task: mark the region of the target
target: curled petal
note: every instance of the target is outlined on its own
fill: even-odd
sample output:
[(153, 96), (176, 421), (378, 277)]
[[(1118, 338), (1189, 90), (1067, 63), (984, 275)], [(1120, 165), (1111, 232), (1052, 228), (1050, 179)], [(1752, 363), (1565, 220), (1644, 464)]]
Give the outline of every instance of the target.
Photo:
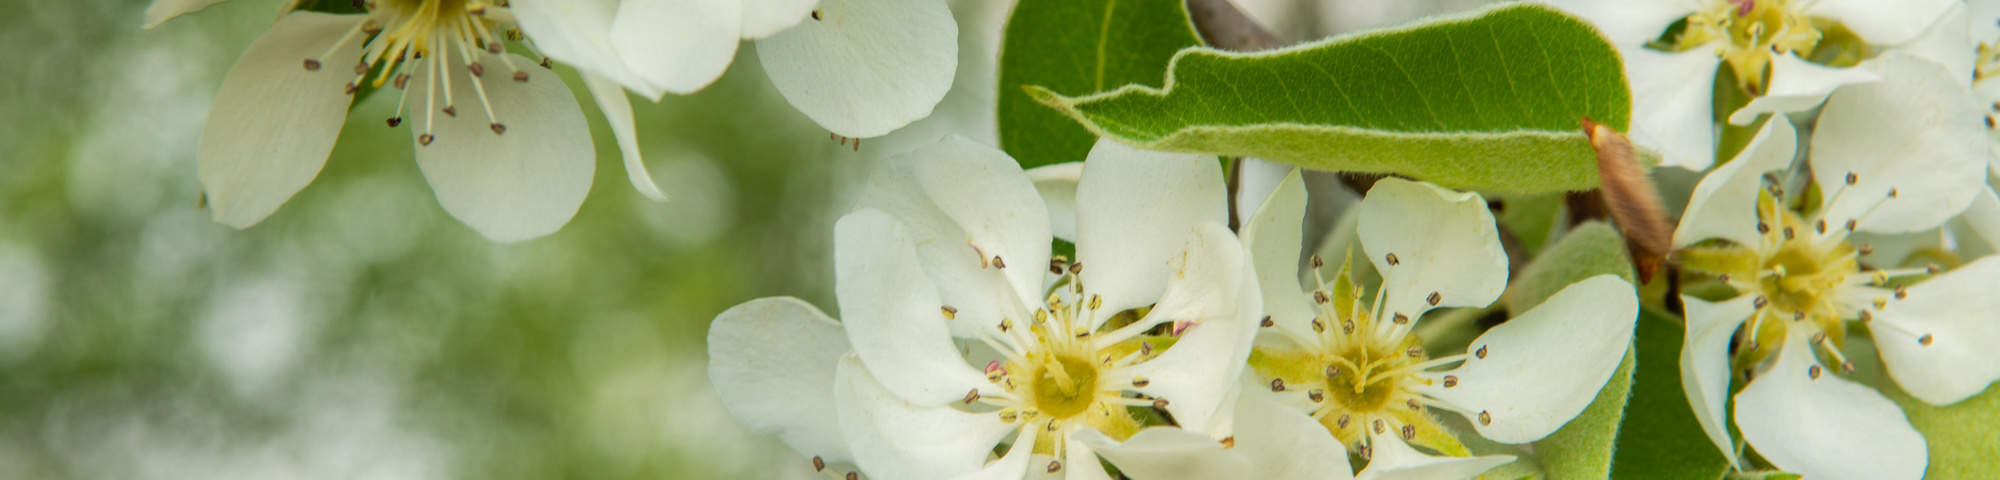
[(940, 406), (961, 400), (972, 388), (992, 388), (983, 375), (967, 364), (952, 341), (935, 283), (926, 276), (903, 224), (878, 210), (864, 209), (843, 217), (835, 226), (836, 294), (840, 302), (848, 338), (861, 360), (885, 388), (903, 401), (924, 407)]
[(873, 478), (884, 480), (913, 480), (946, 478), (980, 471), (995, 444), (1016, 427), (1001, 421), (996, 414), (963, 412), (947, 406), (927, 407), (911, 404), (883, 387), (854, 354), (842, 357), (836, 376), (835, 391), (839, 420), (857, 464)]
[(1180, 252), (1189, 233), (1202, 223), (1227, 224), (1227, 206), (1221, 170), (1214, 157), (1140, 150), (1109, 140), (1098, 140), (1085, 163), (1077, 194), (1078, 259), (1086, 265), (1081, 274), (1087, 288), (1103, 297), (1104, 307), (1092, 325), (1116, 312), (1157, 302), (1169, 278), (1171, 257)]
[(1687, 322), (1687, 327), (1679, 360), (1683, 388), (1695, 416), (1712, 442), (1733, 465), (1740, 464), (1727, 426), (1726, 405), (1732, 378), (1729, 349), (1732, 336), (1755, 311), (1755, 296), (1744, 295), (1725, 302), (1712, 304), (1692, 297), (1682, 296)]
[(1827, 67), (1812, 63), (1791, 54), (1772, 55), (1770, 63), (1769, 85), (1764, 93), (1730, 115), (1729, 122), (1736, 125), (1750, 125), (1761, 115), (1771, 113), (1787, 113), (1805, 111), (1821, 104), (1835, 90), (1845, 85), (1874, 82), (1880, 80), (1880, 75), (1862, 68), (1845, 68)]
[(852, 461), (839, 426), (833, 391), (836, 367), (850, 348), (840, 325), (811, 305), (792, 297), (776, 297), (753, 300), (729, 309), (718, 316), (708, 332), (709, 376), (726, 407), (750, 428), (761, 433), (774, 434), (799, 453), (833, 462)]
[(1926, 440), (1910, 426), (1901, 409), (1875, 390), (1840, 377), (1814, 360), (1808, 328), (1791, 328), (1775, 363), (1736, 395), (1735, 420), (1748, 444), (1779, 469), (1816, 479), (1916, 480), (1923, 477), (1927, 464)]
[(1284, 178), (1243, 227), (1242, 238), (1249, 250), (1262, 294), (1264, 313), (1270, 317), (1275, 327), (1284, 329), (1292, 339), (1309, 342), (1308, 347), (1316, 348), (1320, 337), (1309, 325), (1317, 315), (1300, 285), (1299, 258), (1303, 240), (1303, 226), (1307, 197), (1300, 171), (1294, 170)]
[(792, 105), (834, 134), (863, 138), (880, 136), (929, 115), (951, 86), (958, 59), (957, 26), (944, 2), (935, 0), (821, 0), (819, 7), (820, 19), (808, 21), (757, 42), (759, 57), (774, 85)]
[(1625, 58), (1633, 96), (1631, 137), (1636, 143), (1660, 150), (1664, 155), (1661, 166), (1677, 166), (1695, 171), (1705, 170), (1715, 162), (1715, 137), (1713, 125), (1713, 80), (1720, 63), (1712, 51), (1700, 48), (1676, 53), (1659, 52), (1642, 46), (1628, 46), (1618, 49)]
[(1788, 121), (1772, 121), (1767, 123), (1735, 159), (1704, 176), (1691, 195), (1674, 235), (1673, 243), (1676, 248), (1713, 238), (1722, 238), (1743, 246), (1759, 246), (1761, 237), (1756, 227), (1759, 222), (1756, 206), (1762, 187), (1762, 176), (1767, 172), (1786, 168), (1793, 163), (1797, 147), (1796, 132)]
[(1933, 405), (1949, 405), (1963, 400), (1984, 390), (2000, 376), (2000, 321), (1995, 320), (1996, 312), (2000, 312), (2000, 295), (1993, 295), (1993, 285), (2000, 285), (2000, 257), (1989, 256), (1908, 288), (1906, 298), (1874, 312), (1874, 321), (1868, 325), (1888, 371), (1901, 387), (1913, 396)]
[(1492, 303), (1503, 291), (1508, 277), (1508, 258), (1500, 243), (1492, 214), (1483, 198), (1478, 193), (1453, 191), (1438, 186), (1390, 177), (1377, 182), (1369, 191), (1359, 208), (1361, 244), (1383, 278), (1382, 290), (1387, 296), (1378, 317), (1401, 313), (1419, 319), (1424, 311), (1436, 307), (1483, 307)]
[[(359, 42), (350, 42), (322, 58), (336, 40), (363, 20), (363, 15), (339, 15), (311, 12), (289, 13), (253, 42), (226, 75), (208, 114), (198, 146), (198, 171), (216, 222), (243, 229), (262, 221), (316, 177), (333, 147), (343, 124), (352, 98), (344, 87), (355, 78), (345, 67), (359, 63)], [(308, 69), (302, 65), (309, 58), (329, 68)]]
[(1123, 473), (1137, 480), (1244, 478), (1252, 469), (1243, 457), (1224, 449), (1222, 444), (1208, 436), (1172, 427), (1150, 427), (1138, 432), (1124, 442), (1114, 440), (1095, 430), (1085, 429), (1072, 434), (1072, 439), (1108, 460)]

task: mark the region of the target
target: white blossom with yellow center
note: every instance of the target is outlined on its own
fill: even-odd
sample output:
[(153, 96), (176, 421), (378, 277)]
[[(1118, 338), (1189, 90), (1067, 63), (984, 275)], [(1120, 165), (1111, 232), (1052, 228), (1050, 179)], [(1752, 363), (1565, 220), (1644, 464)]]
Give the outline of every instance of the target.
[[(1077, 182), (1055, 201), (1074, 221), (1052, 222), (1050, 205), (1012, 158), (989, 146), (956, 137), (886, 160), (864, 189), (856, 209), (835, 225), (836, 279), (844, 336), (839, 339), (760, 341), (757, 335), (828, 336), (809, 307), (766, 298), (719, 316), (711, 332), (711, 376), (736, 415), (759, 430), (775, 433), (819, 464), (850, 462), (871, 479), (1001, 478), (1054, 475), (1075, 479), (1107, 478), (1100, 457), (1131, 478), (1223, 478), (1244, 472), (1244, 462), (1228, 455), (1234, 396), (1262, 305), (1242, 246), (1227, 229), (1221, 172), (1213, 158), (1142, 151), (1100, 141), (1084, 164), (1044, 168), (1076, 173)], [(1075, 260), (1050, 255), (1052, 232), (1076, 240)], [(1134, 411), (1159, 410), (1180, 427), (1144, 427)], [(853, 350), (841, 358), (833, 347), (798, 347), (805, 342)], [(989, 462), (996, 445), (1008, 442), (1003, 454)]]
[[(1893, 379), (1906, 391), (1929, 404), (1948, 405), (1977, 394), (2000, 375), (2000, 299), (1989, 291), (2000, 278), (2000, 259), (1986, 257), (1945, 273), (1939, 267), (1873, 270), (1858, 261), (1869, 248), (1849, 241), (1853, 232), (1901, 233), (1932, 229), (1963, 210), (1981, 189), (1990, 154), (1964, 88), (1941, 65), (1896, 54), (1884, 57), (1883, 82), (1842, 88), (1829, 99), (1811, 141), (1812, 186), (1791, 188), (1797, 136), (1788, 121), (1770, 121), (1740, 156), (1706, 176), (1697, 188), (1674, 238), (1684, 268), (1713, 275), (1740, 294), (1716, 304), (1684, 295), (1688, 328), (1681, 360), (1684, 387), (1698, 419), (1719, 449), (1735, 463), (1736, 449), (1723, 415), (1731, 381), (1740, 372), (1748, 384), (1735, 397), (1734, 421), (1751, 447), (1781, 470), (1826, 479), (1913, 479), (1922, 477), (1927, 463), (1925, 442), (1894, 404), (1872, 389), (1840, 377), (1853, 366), (1843, 355), (1850, 320), (1863, 322)], [(1806, 216), (1792, 211), (1808, 187), (1819, 207)], [(1917, 275), (1936, 275), (1912, 286)]]
[[(1271, 394), (1245, 394), (1243, 408), (1257, 401), (1289, 413), (1260, 413), (1262, 421), (1238, 420), (1239, 447), (1264, 478), (1355, 478), (1344, 458), (1349, 451), (1370, 461), (1358, 478), (1470, 478), (1514, 459), (1505, 455), (1472, 456), (1432, 413), (1449, 412), (1465, 416), (1478, 434), (1503, 443), (1528, 443), (1546, 436), (1579, 414), (1596, 396), (1624, 358), (1639, 310), (1633, 286), (1613, 275), (1600, 275), (1573, 284), (1525, 313), (1485, 332), (1463, 353), (1432, 358), (1412, 330), (1428, 310), (1449, 307), (1484, 307), (1497, 299), (1507, 283), (1508, 262), (1486, 203), (1477, 193), (1459, 193), (1426, 183), (1387, 178), (1374, 184), (1358, 207), (1360, 244), (1384, 280), (1369, 302), (1344, 265), (1330, 282), (1320, 271), (1323, 261), (1313, 256), (1310, 294), (1300, 290), (1298, 262), (1307, 194), (1297, 172), (1291, 173), (1245, 226), (1244, 239), (1250, 246), (1265, 304), (1264, 334), (1248, 363)], [(1326, 463), (1310, 469), (1290, 468), (1303, 462)], [(1271, 402), (1256, 397), (1273, 394), (1280, 400)]]
[[(1756, 96), (1749, 104), (1725, 116), (1733, 124), (1748, 125), (1764, 114), (1799, 112), (1818, 106), (1833, 90), (1843, 85), (1871, 82), (1880, 79), (1871, 69), (1826, 66), (1804, 59), (1831, 31), (1851, 32), (1868, 49), (1899, 46), (1919, 38), (1959, 2), (1952, 0), (1877, 1), (1873, 0), (1545, 0), (1593, 22), (1619, 48), (1625, 59), (1633, 95), (1633, 141), (1661, 150), (1664, 164), (1698, 171), (1707, 169), (1715, 160), (1713, 96), (1718, 68), (1729, 64), (1742, 88)], [(1685, 20), (1685, 27), (1676, 38), (1665, 38), (1664, 49), (1655, 49), (1670, 26)]]

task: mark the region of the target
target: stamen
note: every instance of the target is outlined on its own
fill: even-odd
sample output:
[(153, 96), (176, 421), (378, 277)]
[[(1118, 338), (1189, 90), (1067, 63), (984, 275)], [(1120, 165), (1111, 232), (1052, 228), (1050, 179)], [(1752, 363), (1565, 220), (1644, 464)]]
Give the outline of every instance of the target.
[(1397, 256), (1392, 252), (1387, 254), (1386, 255), (1386, 262), (1391, 266), (1397, 266), (1400, 262)]
[(1454, 375), (1448, 375), (1444, 377), (1443, 384), (1444, 388), (1451, 388), (1455, 387), (1458, 383), (1458, 377)]
[(941, 307), (941, 312), (946, 320), (953, 320), (958, 310), (954, 307), (947, 305)]
[(1482, 426), (1486, 425), (1490, 425), (1492, 421), (1489, 412), (1483, 410), (1478, 413), (1478, 420)]
[(1273, 392), (1283, 392), (1286, 388), (1283, 379), (1279, 378), (1277, 379), (1273, 379), (1270, 383), (1270, 387)]
[(1272, 316), (1267, 315), (1262, 319), (1260, 323), (1260, 327), (1265, 328), (1269, 328), (1274, 326), (1274, 322)]
[(815, 456), (810, 459), (815, 471), (823, 471), (827, 465), (821, 456)]

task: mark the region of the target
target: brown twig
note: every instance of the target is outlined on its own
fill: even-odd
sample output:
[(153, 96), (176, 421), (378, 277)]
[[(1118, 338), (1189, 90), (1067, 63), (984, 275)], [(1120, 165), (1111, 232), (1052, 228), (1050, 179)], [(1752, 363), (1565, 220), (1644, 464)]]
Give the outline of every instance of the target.
[(1286, 43), (1270, 30), (1245, 14), (1228, 0), (1186, 0), (1186, 6), (1195, 27), (1205, 42), (1216, 48), (1239, 52), (1247, 52), (1273, 49), (1281, 47)]

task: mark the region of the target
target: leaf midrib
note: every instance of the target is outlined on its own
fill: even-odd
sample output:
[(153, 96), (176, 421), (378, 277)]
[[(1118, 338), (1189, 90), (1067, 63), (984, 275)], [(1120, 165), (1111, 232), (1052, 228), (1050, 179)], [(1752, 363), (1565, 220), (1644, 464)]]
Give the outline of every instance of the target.
[(1099, 37), (1096, 48), (1094, 87), (1094, 91), (1104, 91), (1105, 68), (1106, 64), (1108, 39), (1114, 12), (1117, 4), (1117, 0), (1107, 0), (1103, 20), (1100, 26)]

